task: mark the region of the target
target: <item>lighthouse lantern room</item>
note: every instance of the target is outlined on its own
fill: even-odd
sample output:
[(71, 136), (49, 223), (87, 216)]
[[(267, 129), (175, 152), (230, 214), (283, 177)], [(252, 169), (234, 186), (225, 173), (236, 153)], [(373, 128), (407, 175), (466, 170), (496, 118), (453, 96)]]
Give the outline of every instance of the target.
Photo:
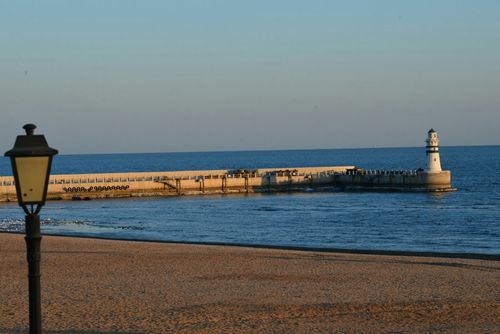
[(436, 172), (442, 172), (439, 153), (439, 139), (435, 130), (431, 128), (428, 132), (428, 136), (426, 140), (427, 167), (426, 171), (431, 173)]

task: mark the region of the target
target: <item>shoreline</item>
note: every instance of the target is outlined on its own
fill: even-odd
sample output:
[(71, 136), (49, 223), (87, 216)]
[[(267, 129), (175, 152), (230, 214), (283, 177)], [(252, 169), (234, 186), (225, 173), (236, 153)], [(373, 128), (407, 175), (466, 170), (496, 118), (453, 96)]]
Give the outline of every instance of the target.
[[(45, 333), (82, 333), (105, 332), (150, 333), (243, 333), (416, 332), (471, 333), (494, 332), (500, 330), (499, 262), (490, 260), (342, 253), (194, 244), (184, 244), (50, 236), (45, 234), (42, 243), (42, 320)], [(25, 244), (21, 233), (0, 233), (0, 296), (0, 333), (19, 333), (27, 330), (27, 268)]]
[[(451, 252), (423, 251), (397, 250), (371, 249), (354, 249), (342, 248), (320, 247), (297, 246), (287, 245), (277, 245), (242, 243), (214, 242), (167, 240), (155, 240), (135, 238), (117, 238), (93, 236), (54, 234), (42, 234), (42, 237), (55, 237), (85, 239), (106, 240), (113, 241), (138, 242), (179, 245), (234, 247), (246, 248), (306, 252), (332, 253), (347, 254), (391, 256), (414, 257), (446, 258), (453, 259), (470, 259), (494, 261), (500, 261), (500, 254), (459, 252), (455, 253)], [(0, 231), (0, 234), (7, 234), (24, 235), (24, 232), (6, 231)]]

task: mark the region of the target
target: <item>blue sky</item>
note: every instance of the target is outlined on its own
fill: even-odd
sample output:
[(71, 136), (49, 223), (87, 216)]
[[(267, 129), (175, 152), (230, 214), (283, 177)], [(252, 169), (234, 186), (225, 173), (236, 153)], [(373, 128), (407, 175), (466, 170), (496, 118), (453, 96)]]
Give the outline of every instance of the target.
[(8, 150), (25, 122), (33, 122), (62, 153), (149, 152), (409, 146), (421, 146), (429, 127), (437, 128), (444, 145), (500, 144), (500, 1), (257, 1), (0, 1), (0, 141)]

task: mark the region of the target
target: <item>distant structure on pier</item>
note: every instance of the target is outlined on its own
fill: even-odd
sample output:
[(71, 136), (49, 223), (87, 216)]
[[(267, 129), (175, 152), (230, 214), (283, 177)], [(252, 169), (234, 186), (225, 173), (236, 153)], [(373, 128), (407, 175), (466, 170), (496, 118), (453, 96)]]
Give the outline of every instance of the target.
[(436, 131), (432, 127), (428, 132), (428, 136), (426, 140), (426, 144), (427, 164), (426, 172), (431, 173), (437, 173), (442, 171), (440, 160), (439, 149), (439, 139)]
[[(447, 192), (457, 190), (451, 186), (451, 171), (441, 169), (439, 150), (439, 139), (435, 130), (430, 128), (426, 142), (427, 167), (408, 170), (383, 169), (369, 170), (350, 165), (338, 166), (241, 169), (147, 172), (92, 174), (51, 175), (48, 188), (48, 199), (59, 200), (83, 200), (96, 198), (191, 195), (267, 192), (284, 192), (334, 188), (357, 191), (362, 190)], [(0, 176), (0, 202), (17, 201), (15, 184), (12, 176)]]

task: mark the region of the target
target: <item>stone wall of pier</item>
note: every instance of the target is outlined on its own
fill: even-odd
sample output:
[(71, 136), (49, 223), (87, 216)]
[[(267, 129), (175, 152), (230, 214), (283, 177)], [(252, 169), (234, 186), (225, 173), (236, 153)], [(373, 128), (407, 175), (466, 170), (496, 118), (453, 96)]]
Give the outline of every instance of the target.
[[(296, 168), (271, 168), (251, 170), (211, 170), (189, 171), (125, 173), (51, 175), (48, 190), (48, 199), (74, 199), (128, 197), (202, 194), (231, 193), (281, 190), (286, 187), (291, 190), (299, 187), (328, 185), (334, 173), (341, 173), (353, 168), (355, 166), (335, 166), (333, 167)], [(0, 177), (0, 201), (17, 201), (13, 177)]]
[(445, 171), (430, 173), (425, 171), (409, 170), (400, 171), (392, 170), (376, 170), (372, 171), (356, 170), (349, 171), (335, 174), (333, 184), (344, 188), (353, 189), (362, 189), (411, 190), (434, 191), (448, 191), (453, 190), (451, 186), (451, 171)]

